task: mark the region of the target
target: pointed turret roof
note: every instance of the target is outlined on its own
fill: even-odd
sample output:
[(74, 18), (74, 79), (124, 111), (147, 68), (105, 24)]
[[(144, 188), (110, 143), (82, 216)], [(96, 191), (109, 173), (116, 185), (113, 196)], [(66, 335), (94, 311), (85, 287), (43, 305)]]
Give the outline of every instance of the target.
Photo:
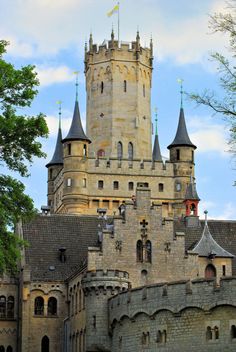
[(188, 184), (186, 189), (185, 200), (200, 200), (200, 199), (197, 193), (196, 187), (196, 183), (193, 182), (191, 178), (191, 180), (189, 184)]
[(197, 148), (191, 141), (188, 134), (186, 126), (183, 107), (181, 107), (180, 110), (179, 121), (177, 130), (176, 135), (173, 141), (168, 147), (169, 150), (171, 147), (182, 146), (189, 146), (195, 149)]
[[(235, 256), (222, 248), (214, 239), (211, 234), (207, 223), (207, 219), (205, 219), (205, 224), (201, 239), (199, 241), (196, 245), (196, 246), (190, 251), (197, 254), (202, 257), (212, 257), (210, 256), (217, 257), (225, 257), (232, 258)], [(207, 214), (207, 212), (204, 213)]]
[(73, 117), (70, 129), (67, 135), (63, 140), (62, 142), (64, 143), (66, 141), (81, 140), (88, 141), (90, 144), (91, 142), (85, 134), (82, 126), (79, 109), (78, 101), (76, 100), (75, 104)]
[(63, 150), (62, 139), (62, 135), (61, 126), (59, 126), (57, 138), (55, 150), (53, 156), (51, 160), (46, 166), (47, 168), (54, 165), (63, 165)]
[(153, 161), (161, 161), (162, 163), (162, 158), (160, 149), (158, 136), (156, 133), (155, 137), (153, 150), (152, 157)]

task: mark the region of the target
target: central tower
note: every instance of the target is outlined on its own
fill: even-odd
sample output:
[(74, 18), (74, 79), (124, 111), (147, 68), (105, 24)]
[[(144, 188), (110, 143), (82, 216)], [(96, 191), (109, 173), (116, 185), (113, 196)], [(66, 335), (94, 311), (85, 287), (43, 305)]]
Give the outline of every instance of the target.
[(93, 42), (92, 35), (90, 35), (89, 48), (85, 47), (85, 68), (87, 99), (87, 133), (92, 142), (89, 153), (91, 157), (100, 157), (124, 159), (152, 159), (152, 147), (151, 140), (152, 130), (150, 101), (151, 97), (152, 68), (153, 54), (152, 40), (149, 48), (141, 48), (139, 33), (137, 33), (136, 40), (131, 43), (120, 43), (114, 39), (114, 33), (112, 31), (110, 40), (97, 47)]

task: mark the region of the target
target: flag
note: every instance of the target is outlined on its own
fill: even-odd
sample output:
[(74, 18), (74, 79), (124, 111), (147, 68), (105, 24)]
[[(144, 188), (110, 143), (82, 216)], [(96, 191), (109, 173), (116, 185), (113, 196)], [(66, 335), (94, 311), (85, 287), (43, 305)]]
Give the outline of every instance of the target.
[(115, 13), (117, 13), (119, 10), (119, 4), (118, 4), (115, 6), (114, 7), (111, 11), (107, 13), (107, 16), (110, 17)]

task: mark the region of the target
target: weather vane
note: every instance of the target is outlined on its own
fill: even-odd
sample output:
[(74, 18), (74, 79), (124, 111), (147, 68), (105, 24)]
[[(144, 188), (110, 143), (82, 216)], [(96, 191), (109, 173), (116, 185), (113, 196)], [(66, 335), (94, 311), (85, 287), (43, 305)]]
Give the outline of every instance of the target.
[(157, 114), (158, 110), (156, 106), (154, 109), (155, 115), (155, 124), (156, 122), (155, 127), (155, 133), (157, 136), (157, 125), (158, 119)]
[(61, 128), (61, 113), (62, 115), (61, 110), (62, 101), (60, 100), (59, 100), (56, 102), (59, 106), (59, 114), (58, 112), (59, 116), (59, 128)]
[(74, 73), (76, 76), (76, 85), (75, 83), (76, 89), (76, 101), (78, 101), (78, 87), (79, 83), (78, 85), (78, 79), (79, 71), (74, 71)]
[(183, 84), (184, 80), (182, 79), (177, 79), (177, 81), (180, 85), (181, 89), (180, 88), (181, 100), (181, 108), (183, 108)]

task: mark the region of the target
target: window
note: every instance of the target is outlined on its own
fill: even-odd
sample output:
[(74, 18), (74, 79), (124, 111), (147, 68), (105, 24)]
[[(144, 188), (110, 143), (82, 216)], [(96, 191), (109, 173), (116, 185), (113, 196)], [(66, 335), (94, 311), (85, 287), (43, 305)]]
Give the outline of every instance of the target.
[(96, 329), (96, 315), (93, 315), (93, 328)]
[(88, 145), (84, 144), (83, 149), (83, 156), (87, 156), (87, 146)]
[(129, 141), (128, 148), (128, 158), (129, 160), (133, 160), (133, 144), (130, 142)]
[(212, 340), (212, 331), (210, 326), (208, 326), (206, 332), (206, 340), (209, 340), (207, 341)]
[(128, 185), (128, 190), (130, 190), (130, 191), (134, 189), (134, 183), (133, 182), (129, 182)]
[(194, 151), (192, 151), (192, 162), (194, 162)]
[(136, 250), (137, 262), (143, 262), (143, 245), (141, 240), (139, 240), (137, 241)]
[(151, 263), (152, 259), (152, 248), (151, 241), (147, 240), (149, 241), (146, 241), (146, 262), (147, 262)]
[(176, 184), (176, 190), (177, 192), (181, 191), (181, 184), (182, 183), (178, 182)]
[(119, 188), (119, 182), (118, 181), (114, 181), (113, 184), (113, 188), (114, 190), (118, 190)]
[(124, 80), (124, 92), (127, 92), (127, 82), (128, 81)]
[(48, 301), (48, 314), (49, 316), (53, 316), (57, 315), (57, 299), (54, 297), (50, 297)]
[(145, 85), (143, 83), (143, 97), (145, 97)]
[(179, 160), (180, 160), (180, 149), (176, 149), (176, 159)]
[(67, 187), (71, 187), (72, 183), (72, 179), (70, 178), (68, 178), (67, 181)]
[(143, 345), (148, 345), (150, 342), (150, 336), (149, 332), (144, 332), (142, 333), (142, 337), (141, 341)]
[(105, 151), (103, 149), (99, 149), (97, 152), (97, 156), (98, 158), (101, 157), (105, 157)]
[(86, 178), (83, 178), (82, 182), (83, 188), (86, 188), (87, 186), (87, 182)]
[(13, 296), (9, 296), (7, 302), (7, 317), (10, 318), (14, 318), (14, 298)]
[(159, 183), (158, 188), (159, 188), (159, 192), (163, 192), (164, 190), (164, 184), (163, 183)]
[(231, 328), (231, 337), (232, 339), (236, 339), (236, 326), (234, 325), (232, 325)]
[(79, 311), (81, 311), (82, 307), (82, 291), (80, 288), (79, 293)]
[(219, 329), (216, 325), (214, 328), (215, 338), (217, 341), (219, 338)]
[[(6, 297), (4, 296), (0, 296), (0, 318), (5, 318), (6, 316)], [(1, 352), (1, 349), (0, 351)]]
[(216, 267), (215, 269), (214, 265), (210, 264), (208, 264), (205, 270), (205, 278), (208, 279), (216, 277)]
[(6, 350), (6, 352), (13, 352), (13, 348), (10, 346), (8, 346)]
[(35, 315), (44, 315), (44, 300), (43, 298), (39, 296), (40, 297), (36, 297), (35, 299), (34, 310)]
[(101, 85), (101, 95), (103, 93), (104, 89), (104, 82), (102, 80)]
[(67, 154), (70, 155), (71, 155), (71, 143), (67, 144)]
[(158, 330), (156, 337), (156, 342), (159, 343), (166, 343), (166, 339), (167, 335), (166, 330), (160, 331), (162, 330)]
[(104, 188), (104, 184), (103, 180), (99, 180), (98, 183), (98, 189), (103, 189)]
[(41, 344), (41, 352), (49, 352), (49, 338), (46, 336), (45, 335), (42, 339)]
[(121, 142), (119, 141), (117, 144), (117, 157), (119, 160), (122, 159), (123, 155), (123, 147)]
[(226, 276), (226, 265), (222, 265), (222, 276)]

